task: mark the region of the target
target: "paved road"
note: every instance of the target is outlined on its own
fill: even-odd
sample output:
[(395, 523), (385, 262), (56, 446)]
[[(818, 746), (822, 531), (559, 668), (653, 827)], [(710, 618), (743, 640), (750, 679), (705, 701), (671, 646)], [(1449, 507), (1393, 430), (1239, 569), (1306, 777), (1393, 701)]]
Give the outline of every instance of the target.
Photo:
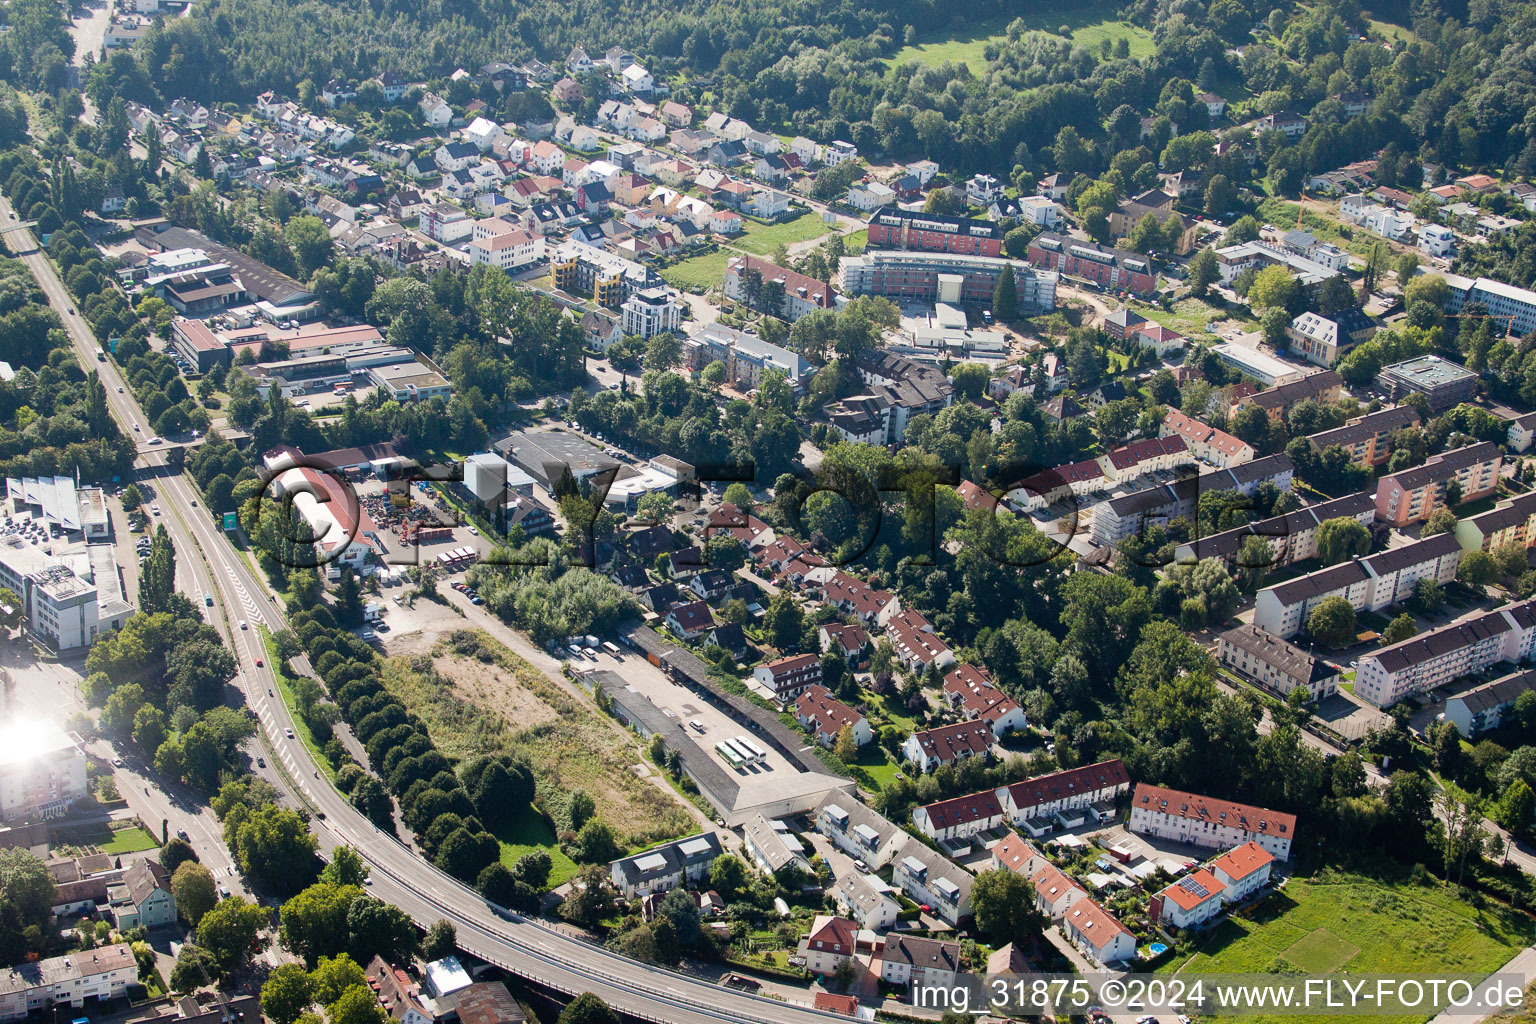
[[(432, 866), (395, 838), (382, 833), (316, 774), (314, 761), (299, 740), (288, 737), (294, 721), (279, 696), (256, 626), (276, 632), (286, 627), (285, 617), (249, 564), (223, 537), (197, 499), (189, 478), (166, 467), (165, 453), (149, 448), (139, 460), (159, 490), (164, 519), (184, 559), (195, 563), (215, 596), (219, 614), (214, 617), (239, 665), (236, 681), (264, 727), (262, 744), (273, 753), (263, 774), (316, 815), (314, 827), (324, 853), (342, 844), (355, 847), (370, 865), (374, 894), (401, 907), (423, 927), (445, 917), (456, 924), (460, 948), (527, 979), (565, 993), (595, 992), (613, 1007), (640, 1020), (663, 1022), (771, 1022), (775, 1024), (811, 1024), (836, 1019), (807, 1005), (795, 1005), (732, 990), (630, 960), (532, 919), (493, 912), (476, 892)], [(73, 304), (50, 262), (36, 252), (23, 258), (61, 318), (84, 366), (91, 366), (98, 343), (86, 322), (67, 312)], [(114, 362), (97, 363), (113, 415), (122, 423), (142, 422), (143, 417), (130, 392), (115, 390), (123, 382)], [(35, 245), (26, 229), (13, 228), (9, 203), (0, 198), (0, 230), (15, 251), (30, 251)], [(243, 617), (253, 628), (241, 631), (231, 624)]]

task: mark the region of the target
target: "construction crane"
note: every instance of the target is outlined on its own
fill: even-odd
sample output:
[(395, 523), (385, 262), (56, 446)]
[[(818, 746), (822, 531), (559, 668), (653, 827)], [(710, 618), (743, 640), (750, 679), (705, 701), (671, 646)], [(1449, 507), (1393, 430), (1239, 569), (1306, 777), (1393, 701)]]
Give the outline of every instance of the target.
[(1504, 321), (1505, 332), (1503, 337), (1507, 338), (1512, 334), (1514, 321), (1517, 319), (1515, 315), (1483, 313), (1459, 313), (1446, 315), (1450, 318), (1459, 319), (1463, 318), (1499, 320)]

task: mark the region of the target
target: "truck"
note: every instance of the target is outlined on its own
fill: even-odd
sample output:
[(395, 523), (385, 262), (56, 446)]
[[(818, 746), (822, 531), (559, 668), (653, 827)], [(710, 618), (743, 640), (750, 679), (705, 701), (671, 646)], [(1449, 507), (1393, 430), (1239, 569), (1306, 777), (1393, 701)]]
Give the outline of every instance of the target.
[(95, 351), (96, 360), (100, 362), (105, 362), (105, 353), (102, 347), (98, 345)]

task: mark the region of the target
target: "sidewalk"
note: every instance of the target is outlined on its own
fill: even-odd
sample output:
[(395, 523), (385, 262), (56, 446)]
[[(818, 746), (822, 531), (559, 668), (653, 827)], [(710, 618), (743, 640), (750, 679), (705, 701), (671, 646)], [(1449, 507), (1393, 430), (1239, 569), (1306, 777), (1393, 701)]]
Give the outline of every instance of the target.
[[(1536, 946), (1522, 950), (1495, 973), (1499, 975), (1515, 974), (1520, 976), (1521, 992), (1536, 979)], [(1428, 1024), (1469, 1024), (1473, 1021), (1486, 1019), (1494, 1014), (1485, 1014), (1475, 1017), (1467, 1013), (1449, 1010), (1434, 1017)], [(1490, 982), (1486, 982), (1476, 990), (1476, 1000), (1481, 1001), (1490, 986)]]

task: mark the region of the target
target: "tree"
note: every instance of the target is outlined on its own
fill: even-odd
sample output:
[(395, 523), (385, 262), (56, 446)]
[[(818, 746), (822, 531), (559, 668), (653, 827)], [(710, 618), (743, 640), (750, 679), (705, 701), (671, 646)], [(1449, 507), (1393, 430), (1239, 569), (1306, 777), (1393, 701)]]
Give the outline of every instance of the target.
[(457, 951), (455, 926), (447, 920), (439, 920), (429, 928), (422, 942), (422, 956), (429, 963), (453, 954)]
[(1237, 199), (1237, 190), (1226, 175), (1217, 173), (1211, 176), (1205, 194), (1205, 215), (1209, 218), (1218, 219), (1223, 217), (1235, 207)]
[(326, 1006), (331, 1005), (350, 989), (359, 986), (367, 986), (366, 972), (349, 954), (342, 953), (332, 957), (321, 957), (310, 976), (316, 1002)]
[(1339, 517), (1324, 521), (1319, 525), (1317, 537), (1318, 556), (1323, 565), (1331, 565), (1367, 554), (1370, 548), (1371, 534), (1358, 520), (1351, 517)]
[(729, 904), (748, 884), (749, 874), (745, 863), (734, 854), (721, 854), (712, 862), (709, 875), (710, 885)]
[(182, 863), (189, 861), (196, 862), (198, 858), (190, 843), (178, 837), (173, 837), (160, 848), (158, 859), (162, 866), (173, 876)]
[(1457, 579), (1471, 586), (1484, 588), (1498, 579), (1499, 571), (1496, 559), (1488, 552), (1479, 549), (1468, 551), (1462, 556), (1457, 572)]
[(1430, 514), (1420, 532), (1421, 538), (1449, 532), (1454, 529), (1457, 522), (1457, 518), (1452, 510), (1444, 505), (1436, 507)]
[(1289, 304), (1295, 294), (1297, 285), (1291, 271), (1284, 266), (1272, 265), (1259, 270), (1249, 288), (1247, 296), (1250, 305), (1259, 308), (1284, 308)]
[(1349, 601), (1341, 596), (1328, 597), (1314, 608), (1308, 619), (1307, 629), (1315, 641), (1330, 647), (1342, 647), (1352, 641), (1357, 631), (1356, 613)]
[(1509, 786), (1501, 799), (1499, 807), (1499, 822), (1517, 835), (1525, 835), (1530, 831), (1533, 812), (1536, 812), (1536, 795), (1524, 780), (1516, 779)]
[(1213, 250), (1206, 248), (1198, 251), (1191, 259), (1188, 266), (1188, 278), (1192, 294), (1199, 298), (1205, 298), (1209, 293), (1209, 288), (1219, 277), (1219, 262)]
[(1405, 612), (1395, 617), (1382, 632), (1381, 641), (1383, 645), (1392, 645), (1411, 638), (1418, 633), (1416, 622), (1412, 615)]
[(218, 984), (221, 974), (221, 968), (217, 955), (212, 951), (200, 945), (187, 943), (182, 948), (172, 969), (169, 981), (171, 989), (176, 992), (189, 993), (201, 987)]
[(571, 847), (572, 858), (585, 863), (606, 863), (616, 858), (621, 851), (616, 835), (610, 825), (601, 819), (594, 818), (581, 827)]
[(326, 1005), (326, 1018), (329, 1024), (385, 1024), (386, 1019), (375, 994), (365, 982), (350, 987), (333, 1002)]
[(992, 301), (992, 311), (995, 320), (1000, 323), (1009, 323), (1017, 318), (1017, 287), (1013, 270), (1011, 264), (1005, 263), (998, 277), (994, 290)]
[(1012, 942), (1024, 944), (1036, 942), (1043, 935), (1044, 922), (1036, 907), (1035, 893), (1030, 882), (1020, 874), (1003, 868), (979, 872), (972, 885), (972, 907), (977, 928), (990, 937), (996, 945)]
[(276, 1024), (293, 1024), (314, 1003), (313, 988), (308, 972), (300, 964), (286, 963), (273, 969), (261, 990), (261, 1002), (264, 1015)]
[(846, 764), (851, 765), (857, 761), (859, 748), (851, 726), (846, 724), (838, 732), (833, 747), (834, 754)]
[(211, 871), (196, 861), (186, 861), (177, 868), (171, 879), (171, 890), (178, 912), (195, 929), (204, 916), (219, 900), (216, 883)]
[(597, 995), (587, 992), (579, 995), (567, 1005), (558, 1018), (558, 1024), (620, 1024), (619, 1018), (609, 1006)]
[(765, 616), (765, 629), (771, 643), (778, 648), (785, 649), (797, 646), (805, 632), (804, 617), (801, 608), (786, 591), (780, 591), (772, 600)]
[(671, 517), (674, 507), (674, 500), (671, 495), (664, 492), (653, 492), (642, 496), (637, 502), (637, 518), (645, 521), (659, 523)]
[(1444, 861), (1447, 883), (1453, 868), (1457, 871), (1456, 885), (1461, 884), (1467, 858), (1481, 854), (1487, 835), (1482, 824), (1483, 818), (1477, 798), (1453, 783), (1447, 782), (1438, 795), (1439, 816), (1444, 825)]
[(293, 251), (301, 272), (306, 279), (329, 261), (333, 248), (332, 239), (324, 223), (317, 217), (305, 215), (296, 217), (288, 222), (284, 234)]
[(266, 921), (266, 912), (258, 905), (252, 904), (238, 895), (219, 902), (203, 915), (198, 927), (198, 944), (212, 952), (225, 975), (245, 965), (259, 947), (258, 936)]

